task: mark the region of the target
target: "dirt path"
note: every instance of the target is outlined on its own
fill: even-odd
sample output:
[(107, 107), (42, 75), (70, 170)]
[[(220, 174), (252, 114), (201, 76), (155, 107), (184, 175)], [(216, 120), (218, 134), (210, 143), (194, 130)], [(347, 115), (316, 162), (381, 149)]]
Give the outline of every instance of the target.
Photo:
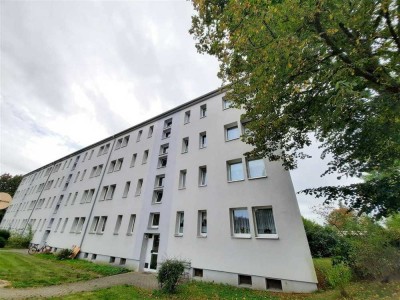
[(33, 297), (42, 298), (60, 296), (87, 291), (91, 291), (118, 285), (128, 284), (147, 289), (155, 289), (158, 287), (155, 274), (147, 273), (130, 272), (128, 273), (120, 274), (112, 276), (104, 277), (87, 281), (77, 282), (47, 287), (31, 288), (18, 289), (10, 288), (0, 288), (0, 299), (25, 299)]

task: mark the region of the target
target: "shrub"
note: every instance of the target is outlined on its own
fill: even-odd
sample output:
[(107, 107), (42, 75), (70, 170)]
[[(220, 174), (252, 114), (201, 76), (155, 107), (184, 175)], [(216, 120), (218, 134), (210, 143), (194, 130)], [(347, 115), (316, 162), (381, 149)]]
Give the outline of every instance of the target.
[(337, 264), (328, 269), (326, 274), (327, 282), (328, 283), (330, 287), (343, 289), (345, 285), (349, 283), (351, 279), (351, 271), (349, 267), (342, 263), (341, 264)]
[(175, 293), (176, 289), (180, 277), (184, 271), (185, 261), (174, 259), (167, 259), (162, 263), (160, 268), (158, 272), (157, 278), (162, 290), (167, 293)]
[(33, 235), (33, 234), (30, 227), (28, 227), (28, 233), (26, 234), (22, 234), (13, 232), (9, 238), (7, 242), (7, 247), (10, 248), (28, 248), (32, 239)]
[(7, 230), (0, 230), (0, 237), (3, 237), (6, 241), (8, 240), (10, 236), (10, 232)]
[(72, 254), (73, 253), (71, 249), (63, 249), (59, 251), (55, 255), (58, 260), (70, 259), (70, 257)]
[(327, 226), (322, 226), (312, 221), (303, 218), (303, 222), (311, 253), (313, 258), (330, 257), (333, 255), (334, 251), (337, 246), (339, 238), (336, 232)]
[(0, 236), (0, 248), (4, 248), (5, 244), (6, 246), (6, 241), (4, 237)]

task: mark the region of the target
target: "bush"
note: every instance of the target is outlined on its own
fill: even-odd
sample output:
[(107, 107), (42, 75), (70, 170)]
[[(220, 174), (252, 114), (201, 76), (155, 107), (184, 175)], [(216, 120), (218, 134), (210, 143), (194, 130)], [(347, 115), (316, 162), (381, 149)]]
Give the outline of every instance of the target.
[(175, 293), (176, 289), (180, 277), (184, 271), (185, 267), (185, 261), (174, 259), (167, 259), (162, 263), (160, 268), (158, 272), (157, 278), (162, 290), (167, 293)]
[(59, 251), (55, 255), (58, 260), (70, 259), (70, 257), (72, 254), (73, 253), (71, 249), (63, 249)]
[(328, 283), (330, 287), (344, 289), (345, 285), (347, 285), (350, 281), (352, 276), (351, 275), (351, 271), (349, 267), (342, 263), (340, 264), (333, 265), (330, 269), (328, 269), (326, 274), (327, 282)]
[(4, 247), (6, 244), (6, 239), (4, 237), (0, 236), (0, 248), (4, 248)]
[(10, 248), (28, 248), (32, 239), (33, 235), (33, 234), (30, 227), (28, 227), (28, 233), (26, 234), (22, 234), (13, 232), (9, 238), (7, 242), (7, 247)]
[(10, 236), (10, 232), (6, 230), (0, 230), (0, 237), (3, 237), (5, 240), (6, 241), (8, 240)]
[(313, 258), (331, 257), (334, 253), (336, 248), (339, 241), (339, 237), (336, 232), (331, 229), (331, 228), (326, 226), (322, 226), (312, 221), (303, 218), (303, 222), (311, 253)]

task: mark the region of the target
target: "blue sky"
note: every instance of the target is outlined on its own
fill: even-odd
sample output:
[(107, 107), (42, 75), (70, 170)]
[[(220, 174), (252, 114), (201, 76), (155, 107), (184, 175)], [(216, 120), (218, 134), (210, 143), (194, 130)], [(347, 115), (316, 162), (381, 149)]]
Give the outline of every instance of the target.
[[(189, 1), (104, 1), (1, 1), (1, 90), (0, 173), (24, 174), (52, 161), (208, 92), (220, 86), (222, 82), (217, 78), (218, 64), (216, 58), (196, 53), (194, 38), (188, 34), (193, 10)], [(320, 151), (313, 146), (308, 152), (314, 156), (311, 160), (300, 162), (300, 168), (292, 173), (295, 189), (300, 190), (306, 187), (337, 183), (335, 176), (319, 177), (326, 164), (319, 160)], [(313, 219), (317, 218), (310, 208), (322, 202), (311, 197), (298, 195), (299, 204), (302, 214)]]

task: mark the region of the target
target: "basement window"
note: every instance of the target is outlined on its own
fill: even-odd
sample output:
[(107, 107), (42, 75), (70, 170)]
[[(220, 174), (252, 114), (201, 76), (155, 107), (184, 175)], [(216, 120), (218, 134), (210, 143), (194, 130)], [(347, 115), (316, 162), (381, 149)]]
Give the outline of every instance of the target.
[(203, 269), (194, 268), (194, 277), (203, 277)]
[(266, 284), (267, 290), (275, 290), (282, 291), (282, 284), (281, 280), (271, 279), (267, 278), (266, 280)]
[(245, 275), (238, 275), (239, 286), (240, 285), (247, 285), (251, 286), (252, 284), (252, 280), (251, 276)]

